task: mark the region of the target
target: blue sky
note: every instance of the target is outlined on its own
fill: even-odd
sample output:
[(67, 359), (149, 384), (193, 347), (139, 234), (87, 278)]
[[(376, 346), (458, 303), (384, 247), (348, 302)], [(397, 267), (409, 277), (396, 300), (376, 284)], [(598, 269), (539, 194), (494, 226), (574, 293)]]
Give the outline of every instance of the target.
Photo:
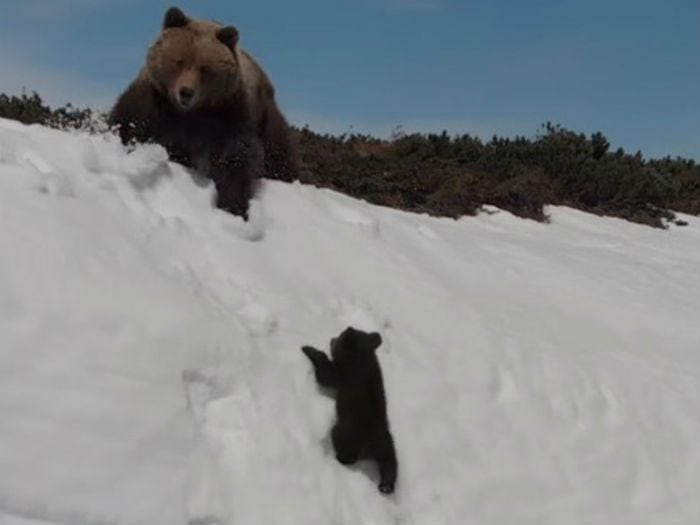
[[(405, 130), (467, 132), (488, 138), (493, 134), (534, 136), (542, 122), (553, 121), (580, 132), (603, 131), (614, 145), (649, 156), (678, 155), (700, 158), (700, 3), (696, 0), (539, 0), (299, 0), (269, 1), (193, 0), (174, 2), (193, 16), (215, 19), (238, 26), (244, 46), (263, 64), (277, 86), (279, 101), (292, 122), (325, 132), (362, 131), (384, 136), (400, 124)], [(142, 65), (146, 48), (158, 32), (163, 12), (174, 0), (0, 0), (0, 91), (18, 92), (23, 87), (39, 90), (49, 101), (109, 106)]]

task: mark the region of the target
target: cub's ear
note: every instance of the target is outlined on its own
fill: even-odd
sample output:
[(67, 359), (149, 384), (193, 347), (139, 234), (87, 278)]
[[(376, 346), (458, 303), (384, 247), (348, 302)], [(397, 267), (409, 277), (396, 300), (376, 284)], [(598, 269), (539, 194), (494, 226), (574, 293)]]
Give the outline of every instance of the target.
[(217, 39), (228, 47), (233, 51), (239, 39), (239, 34), (237, 29), (232, 26), (226, 26), (219, 30), (216, 34)]
[(375, 351), (382, 343), (382, 339), (380, 334), (376, 332), (368, 334), (366, 339), (368, 347), (371, 351)]
[(190, 21), (186, 15), (177, 7), (172, 7), (167, 10), (164, 18), (163, 25), (163, 29), (183, 27), (187, 25)]

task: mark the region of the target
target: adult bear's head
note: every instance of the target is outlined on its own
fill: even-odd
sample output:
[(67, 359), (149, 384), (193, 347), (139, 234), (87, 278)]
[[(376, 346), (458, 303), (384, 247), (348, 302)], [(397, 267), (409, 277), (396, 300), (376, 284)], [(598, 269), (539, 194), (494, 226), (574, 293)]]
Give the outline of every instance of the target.
[(167, 97), (173, 106), (183, 112), (204, 108), (216, 107), (230, 101), (232, 97), (241, 90), (241, 74), (236, 46), (238, 42), (239, 34), (235, 27), (222, 25), (215, 22), (190, 19), (180, 9), (173, 7), (166, 12), (161, 33), (149, 49), (145, 69), (148, 78), (155, 88)]

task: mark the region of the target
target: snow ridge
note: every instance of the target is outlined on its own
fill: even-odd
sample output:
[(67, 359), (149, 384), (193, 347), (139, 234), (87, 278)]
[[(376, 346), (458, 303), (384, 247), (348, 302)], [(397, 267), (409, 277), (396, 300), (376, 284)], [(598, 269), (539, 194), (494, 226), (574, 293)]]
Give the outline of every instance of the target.
[[(266, 183), (247, 223), (211, 208), (212, 187), (168, 159), (162, 147), (142, 146), (128, 154), (115, 137), (62, 132), (0, 120), (0, 525), (226, 525), (230, 524), (381, 525), (660, 523), (700, 524), (700, 330), (696, 321), (700, 305), (700, 223), (688, 216), (689, 226), (665, 231), (552, 207), (548, 226), (497, 212), (452, 222), (380, 208), (341, 195), (297, 184)], [(345, 468), (335, 462), (327, 436), (333, 416), (333, 401), (320, 394), (299, 346), (309, 344), (321, 347), (348, 325), (382, 332), (384, 343), (379, 352), (400, 465), (397, 493), (389, 499), (378, 494), (370, 467)]]

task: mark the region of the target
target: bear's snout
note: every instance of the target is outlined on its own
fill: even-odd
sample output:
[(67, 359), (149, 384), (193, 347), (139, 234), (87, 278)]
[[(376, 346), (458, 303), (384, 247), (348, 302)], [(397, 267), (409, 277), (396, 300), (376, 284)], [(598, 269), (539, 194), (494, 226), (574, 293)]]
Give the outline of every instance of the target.
[(187, 68), (180, 73), (173, 83), (171, 89), (171, 97), (175, 105), (182, 110), (188, 110), (192, 109), (198, 104), (201, 94), (201, 90), (199, 72), (193, 68)]
[(195, 90), (189, 87), (183, 87), (179, 89), (178, 96), (178, 100), (183, 107), (188, 107), (191, 103), (194, 98), (195, 94)]
[(175, 106), (183, 111), (190, 110), (196, 107), (200, 98), (197, 89), (186, 85), (187, 86), (176, 86), (171, 92), (171, 97)]

